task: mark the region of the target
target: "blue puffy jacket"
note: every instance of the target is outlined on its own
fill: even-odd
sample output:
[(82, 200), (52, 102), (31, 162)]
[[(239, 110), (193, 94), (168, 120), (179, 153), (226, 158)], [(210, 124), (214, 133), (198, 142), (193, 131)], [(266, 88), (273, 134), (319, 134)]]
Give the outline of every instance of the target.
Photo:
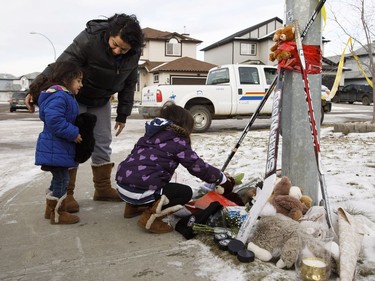
[(76, 118), (79, 113), (79, 106), (73, 94), (64, 87), (56, 85), (51, 87), (46, 91), (41, 93), (38, 99), (39, 111), (39, 117), (44, 123), (43, 131), (39, 135), (36, 146), (35, 163), (37, 165), (41, 165), (59, 167), (74, 167), (78, 165), (78, 163), (74, 161), (75, 153), (75, 145), (74, 141), (79, 133), (79, 129), (74, 124)]

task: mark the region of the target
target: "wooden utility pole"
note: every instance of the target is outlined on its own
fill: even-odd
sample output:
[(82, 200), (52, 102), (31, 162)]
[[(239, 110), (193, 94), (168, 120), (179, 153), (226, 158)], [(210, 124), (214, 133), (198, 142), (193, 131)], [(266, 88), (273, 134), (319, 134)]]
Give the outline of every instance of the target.
[[(286, 71), (285, 76), (282, 106), (282, 174), (289, 177), (293, 185), (303, 188), (304, 193), (310, 196), (314, 201), (315, 205), (319, 204), (318, 200), (320, 190), (319, 186), (317, 164), (314, 151), (308, 115), (308, 110), (301, 73), (289, 71)], [(300, 25), (300, 29), (303, 30), (319, 1), (317, 0), (286, 0), (286, 18), (284, 23), (288, 25), (292, 24), (293, 20), (298, 20)], [(311, 96), (312, 96), (315, 118), (317, 120), (318, 132), (320, 131), (321, 99), (321, 74), (316, 74), (312, 75), (308, 75)], [(320, 13), (312, 25), (303, 41), (303, 44), (310, 45), (321, 45), (321, 17)]]

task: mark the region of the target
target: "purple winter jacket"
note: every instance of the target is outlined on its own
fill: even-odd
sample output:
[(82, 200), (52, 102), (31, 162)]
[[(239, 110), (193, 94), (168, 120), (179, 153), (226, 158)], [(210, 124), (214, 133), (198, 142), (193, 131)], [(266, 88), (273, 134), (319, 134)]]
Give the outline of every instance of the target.
[(146, 132), (144, 136), (140, 138), (127, 158), (119, 164), (116, 175), (116, 182), (123, 188), (129, 187), (130, 192), (133, 186), (138, 189), (158, 191), (169, 183), (176, 169), (180, 163), (193, 175), (208, 183), (220, 183), (222, 179), (222, 172), (218, 169), (206, 163), (192, 150), (189, 139), (184, 129), (167, 120), (160, 118), (156, 118), (146, 124)]

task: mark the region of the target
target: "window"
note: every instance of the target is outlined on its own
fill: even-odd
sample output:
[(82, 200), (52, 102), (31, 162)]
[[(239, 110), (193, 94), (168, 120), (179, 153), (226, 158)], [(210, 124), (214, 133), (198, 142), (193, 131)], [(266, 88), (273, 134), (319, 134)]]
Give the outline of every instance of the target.
[(256, 55), (256, 44), (246, 43), (241, 43), (240, 46), (240, 55)]
[(154, 81), (154, 83), (159, 83), (159, 74), (155, 74), (153, 75)]
[(251, 67), (240, 67), (239, 70), (240, 80), (240, 84), (258, 84), (260, 83), (259, 76), (257, 68)]
[(266, 81), (266, 82), (269, 86), (273, 81), (275, 77), (277, 70), (276, 68), (264, 68), (265, 75)]
[(219, 69), (211, 71), (207, 79), (207, 83), (208, 85), (212, 85), (228, 83), (230, 82), (229, 76), (229, 72), (228, 68), (219, 68)]
[(170, 41), (166, 43), (166, 55), (169, 56), (181, 56), (181, 44), (177, 39), (173, 38), (169, 40)]

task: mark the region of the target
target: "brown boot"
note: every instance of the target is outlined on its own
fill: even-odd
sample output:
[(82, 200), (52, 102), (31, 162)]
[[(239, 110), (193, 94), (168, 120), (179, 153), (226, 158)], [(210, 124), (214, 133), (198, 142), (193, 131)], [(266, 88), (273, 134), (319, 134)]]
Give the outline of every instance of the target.
[(69, 183), (67, 189), (67, 196), (65, 200), (66, 211), (70, 213), (74, 213), (79, 212), (79, 205), (73, 196), (74, 194), (75, 185), (77, 172), (78, 168), (73, 168), (69, 169)]
[(107, 163), (98, 165), (92, 164), (93, 179), (94, 183), (95, 191), (93, 199), (95, 201), (109, 201), (120, 202), (123, 200), (119, 196), (117, 190), (112, 188), (111, 183), (111, 173), (114, 163), (110, 162), (111, 163)]
[(128, 203), (126, 203), (124, 211), (124, 218), (132, 218), (136, 216), (141, 215), (143, 211), (144, 211), (147, 206), (143, 205), (139, 205), (139, 206)]
[[(51, 214), (52, 210), (48, 203), (48, 199), (46, 199), (46, 204), (44, 218), (46, 219), (50, 219)], [(46, 189), (46, 197), (51, 191), (48, 189)]]
[(50, 223), (53, 224), (73, 224), (79, 222), (80, 218), (65, 211), (65, 204), (66, 194), (60, 198), (54, 197), (51, 193), (46, 196), (48, 206), (51, 208)]
[(152, 207), (149, 208), (144, 211), (138, 221), (138, 226), (142, 227), (150, 232), (158, 234), (167, 233), (173, 231), (173, 227), (166, 223), (161, 220), (169, 214), (171, 214), (183, 208), (183, 206), (179, 205), (172, 206), (162, 210), (162, 207), (169, 202), (168, 198), (164, 195), (162, 195), (161, 199), (155, 202)]

